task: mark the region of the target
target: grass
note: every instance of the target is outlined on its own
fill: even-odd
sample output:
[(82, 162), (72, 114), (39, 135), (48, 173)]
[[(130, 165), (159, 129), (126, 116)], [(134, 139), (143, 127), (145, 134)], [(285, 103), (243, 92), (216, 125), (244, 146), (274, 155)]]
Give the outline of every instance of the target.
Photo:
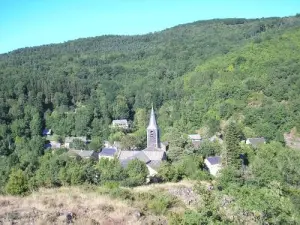
[(95, 186), (69, 187), (64, 187), (52, 189), (41, 189), (26, 197), (0, 196), (0, 224), (35, 224), (39, 225), (58, 224), (66, 224), (66, 216), (68, 212), (72, 212), (74, 217), (73, 220), (74, 224), (148, 224), (167, 224), (167, 217), (170, 213), (177, 212), (184, 212), (187, 207), (182, 201), (175, 196), (170, 195), (167, 191), (171, 188), (175, 188), (184, 186), (193, 188), (194, 182), (183, 181), (178, 183), (173, 183), (157, 184), (132, 188), (121, 188), (115, 185), (108, 184), (101, 187)]

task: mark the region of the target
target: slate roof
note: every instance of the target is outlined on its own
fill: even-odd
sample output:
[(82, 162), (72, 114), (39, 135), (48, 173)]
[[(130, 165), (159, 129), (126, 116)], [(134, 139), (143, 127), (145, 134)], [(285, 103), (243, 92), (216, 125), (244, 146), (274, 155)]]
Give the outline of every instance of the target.
[(152, 161), (153, 160), (163, 160), (165, 156), (165, 151), (153, 150), (151, 151), (143, 150), (144, 154)]
[(162, 162), (161, 160), (153, 160), (151, 161), (147, 164), (147, 165), (154, 169), (155, 170), (157, 170), (160, 166)]
[(112, 123), (113, 126), (126, 126), (127, 128), (128, 124), (128, 121), (126, 119), (122, 119), (120, 120), (113, 120)]
[(112, 148), (103, 148), (99, 154), (101, 156), (114, 156), (116, 154), (117, 150), (118, 149)]
[(42, 135), (46, 136), (44, 135), (50, 135), (51, 133), (51, 129), (45, 129), (42, 131)]
[(143, 162), (150, 166), (151, 168), (156, 169), (160, 166), (161, 161), (165, 159), (165, 151), (153, 150), (143, 150), (141, 151), (121, 151), (119, 155), (119, 158), (120, 162), (123, 167), (126, 167), (130, 161), (134, 159), (138, 159)]
[(187, 136), (193, 141), (200, 141), (201, 140), (201, 136), (198, 134), (192, 134)]
[(148, 125), (147, 129), (153, 130), (158, 129), (157, 123), (156, 120), (154, 110), (152, 105), (152, 107), (150, 117), (149, 125)]
[(141, 151), (120, 151), (119, 157), (118, 155), (119, 160), (124, 160), (132, 157)]
[(213, 157), (208, 157), (206, 158), (208, 162), (212, 165), (220, 164), (221, 162), (221, 157), (219, 156), (215, 156)]
[(87, 158), (96, 157), (97, 159), (97, 156), (95, 156), (95, 151), (91, 150), (69, 150), (70, 153), (74, 153), (78, 155), (83, 158)]
[(260, 137), (262, 138), (248, 138), (247, 140), (251, 145), (256, 146), (260, 144), (264, 144), (266, 141), (264, 137)]

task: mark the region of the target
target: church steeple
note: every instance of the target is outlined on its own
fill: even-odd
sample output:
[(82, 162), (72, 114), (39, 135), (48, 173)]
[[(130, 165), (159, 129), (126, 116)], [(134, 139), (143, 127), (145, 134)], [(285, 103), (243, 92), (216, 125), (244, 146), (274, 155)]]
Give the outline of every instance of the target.
[(159, 129), (156, 120), (154, 110), (152, 105), (152, 107), (150, 117), (149, 126), (148, 124), (147, 131), (147, 148), (160, 148), (159, 131)]
[(157, 126), (154, 110), (152, 105), (152, 107), (150, 117), (149, 125), (148, 125), (147, 129), (158, 129), (158, 126)]

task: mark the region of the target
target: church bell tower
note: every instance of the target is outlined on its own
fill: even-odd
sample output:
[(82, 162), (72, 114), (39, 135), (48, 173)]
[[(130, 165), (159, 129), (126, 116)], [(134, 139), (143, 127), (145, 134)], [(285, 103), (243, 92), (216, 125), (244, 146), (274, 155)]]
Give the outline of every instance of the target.
[(147, 148), (155, 148), (159, 149), (160, 147), (159, 133), (159, 129), (157, 125), (154, 110), (152, 106), (151, 112), (149, 124), (147, 128)]

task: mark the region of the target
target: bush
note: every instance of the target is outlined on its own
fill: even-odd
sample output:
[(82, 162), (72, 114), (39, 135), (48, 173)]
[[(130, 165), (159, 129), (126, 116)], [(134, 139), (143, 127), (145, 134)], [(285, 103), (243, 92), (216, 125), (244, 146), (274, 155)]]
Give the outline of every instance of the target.
[(28, 183), (27, 179), (24, 174), (22, 170), (18, 169), (18, 170), (13, 169), (10, 175), (9, 174), (9, 179), (7, 183), (5, 188), (7, 193), (9, 194), (16, 195), (23, 195), (27, 193), (28, 191)]
[(158, 196), (148, 202), (147, 205), (148, 209), (152, 211), (153, 213), (158, 214), (165, 214), (167, 210), (167, 209), (171, 207), (173, 203), (173, 199), (171, 197), (164, 195), (160, 195), (162, 196)]

